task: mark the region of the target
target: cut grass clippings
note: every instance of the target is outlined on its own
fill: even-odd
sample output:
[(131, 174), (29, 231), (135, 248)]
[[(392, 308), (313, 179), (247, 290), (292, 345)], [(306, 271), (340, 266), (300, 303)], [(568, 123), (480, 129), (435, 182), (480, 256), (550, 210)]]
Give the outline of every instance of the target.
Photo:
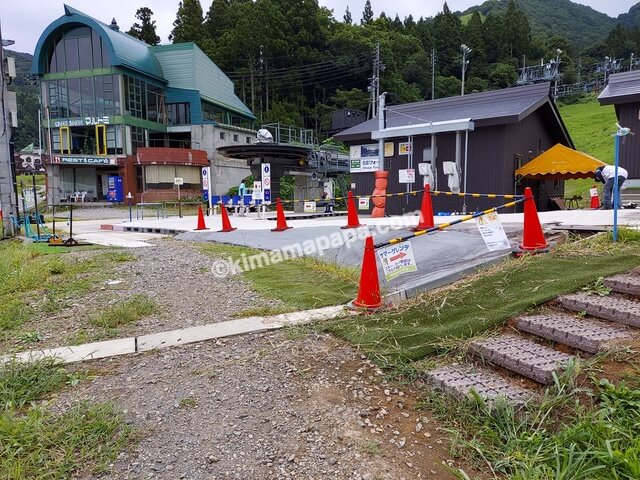
[[(277, 307), (272, 313), (318, 308), (326, 306), (343, 304), (353, 300), (357, 291), (358, 273), (356, 269), (342, 267), (335, 264), (308, 257), (300, 257), (272, 264), (266, 267), (250, 269), (241, 273), (242, 278), (248, 281), (256, 292), (267, 298), (277, 299), (283, 302), (283, 308)], [(199, 246), (204, 253), (226, 260), (230, 257), (235, 260), (254, 255), (269, 255), (265, 251), (243, 247), (220, 244), (208, 244)]]
[(72, 377), (62, 366), (50, 359), (30, 363), (8, 362), (0, 367), (0, 393), (2, 400), (0, 410), (0, 478), (10, 480), (77, 478), (105, 470), (115, 459), (117, 455), (132, 439), (131, 428), (126, 425), (120, 413), (110, 404), (92, 404), (85, 402), (73, 406), (60, 414), (54, 414), (49, 407), (38, 406), (35, 402), (46, 398), (67, 384), (73, 384)]
[(399, 311), (384, 312), (369, 316), (361, 316), (328, 323), (326, 328), (367, 351), (383, 365), (395, 365), (419, 359), (437, 351), (437, 344), (445, 339), (470, 337), (497, 325), (536, 306), (595, 282), (599, 278), (625, 271), (640, 265), (637, 239), (638, 235), (622, 233), (621, 238), (629, 237), (629, 243), (612, 244), (601, 239), (590, 242), (580, 242), (579, 246), (569, 246), (552, 253), (509, 260), (487, 272), (479, 274), (451, 287), (425, 293), (409, 303)]

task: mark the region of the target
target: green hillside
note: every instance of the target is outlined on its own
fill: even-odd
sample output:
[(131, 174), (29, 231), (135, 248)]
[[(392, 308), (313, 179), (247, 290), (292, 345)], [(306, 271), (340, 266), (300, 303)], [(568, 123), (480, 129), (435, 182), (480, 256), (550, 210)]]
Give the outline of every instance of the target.
[[(581, 5), (568, 0), (516, 0), (517, 7), (525, 13), (531, 26), (532, 34), (543, 34), (549, 37), (561, 35), (577, 46), (584, 47), (604, 40), (616, 24), (616, 20), (587, 6)], [(480, 5), (468, 8), (462, 15), (467, 15), (477, 10), (483, 15), (498, 14), (503, 14), (507, 8), (508, 0), (488, 0)]]
[[(607, 163), (613, 163), (614, 157), (614, 141), (611, 135), (615, 130), (616, 117), (614, 106), (601, 106), (595, 97), (590, 97), (584, 101), (573, 104), (560, 106), (559, 110), (577, 150), (587, 153)], [(570, 197), (575, 194), (580, 195), (585, 199), (589, 197), (588, 191), (594, 184), (593, 180), (586, 179), (582, 180), (572, 180), (565, 183), (565, 197)]]

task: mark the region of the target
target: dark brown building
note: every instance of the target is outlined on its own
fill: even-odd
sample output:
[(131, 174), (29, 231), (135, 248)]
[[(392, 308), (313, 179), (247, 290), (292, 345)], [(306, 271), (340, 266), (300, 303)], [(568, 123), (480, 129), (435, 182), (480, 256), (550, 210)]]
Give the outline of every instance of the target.
[(628, 170), (629, 178), (640, 179), (640, 136), (636, 133), (640, 133), (640, 71), (630, 71), (611, 75), (607, 86), (598, 97), (600, 105), (614, 105), (619, 124), (630, 129), (637, 135), (625, 137), (624, 141), (620, 143), (619, 161), (621, 166)]
[[(573, 143), (550, 95), (550, 84), (543, 83), (494, 91), (386, 107), (386, 126), (380, 131), (377, 118), (348, 129), (336, 135), (337, 139), (351, 146), (351, 176), (355, 195), (369, 195), (374, 189), (374, 172), (378, 164), (377, 150), (380, 139), (384, 139), (384, 169), (389, 172), (388, 194), (422, 189), (425, 182), (429, 182), (432, 190), (500, 194), (522, 194), (525, 186), (532, 186), (539, 210), (551, 209), (550, 196), (563, 195), (564, 185), (562, 181), (529, 181), (516, 183), (514, 173), (516, 169), (557, 143), (573, 148)], [(443, 211), (470, 212), (497, 206), (506, 202), (502, 199), (495, 199), (438, 195), (433, 197), (434, 212)], [(398, 214), (419, 209), (422, 195), (393, 196), (387, 200), (387, 214)], [(415, 175), (415, 182), (407, 183), (407, 172), (411, 181), (411, 169)]]

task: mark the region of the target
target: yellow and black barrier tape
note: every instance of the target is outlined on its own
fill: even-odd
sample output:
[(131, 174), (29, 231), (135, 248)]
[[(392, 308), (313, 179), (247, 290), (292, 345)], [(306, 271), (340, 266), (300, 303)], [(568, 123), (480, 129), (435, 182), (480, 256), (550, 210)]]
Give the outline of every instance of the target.
[[(463, 197), (484, 198), (488, 198), (492, 199), (496, 198), (513, 199), (523, 198), (523, 195), (503, 194), (493, 194), (471, 193), (460, 192), (456, 193), (448, 191), (441, 191), (433, 190), (429, 192), (435, 196), (439, 195)], [(425, 191), (424, 189), (405, 192), (390, 193), (379, 195), (353, 195), (353, 199), (368, 198), (390, 198), (396, 196), (400, 197), (407, 196), (414, 196)], [(347, 195), (330, 199), (316, 198), (310, 199), (288, 200), (281, 200), (281, 203), (290, 203), (317, 202), (336, 201), (347, 200)]]
[(525, 201), (524, 196), (511, 202), (495, 207), (483, 211), (479, 211), (469, 215), (466, 215), (454, 221), (440, 224), (428, 229), (417, 231), (410, 235), (403, 237), (397, 237), (374, 245), (375, 250), (376, 249), (403, 242), (412, 238), (426, 234), (438, 232), (457, 224), (498, 211), (502, 209), (514, 207), (516, 205)]

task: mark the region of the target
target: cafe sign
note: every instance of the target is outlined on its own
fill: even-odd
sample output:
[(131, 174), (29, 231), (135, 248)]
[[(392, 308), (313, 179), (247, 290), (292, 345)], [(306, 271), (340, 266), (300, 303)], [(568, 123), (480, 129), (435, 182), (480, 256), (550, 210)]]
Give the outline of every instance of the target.
[(53, 156), (52, 164), (65, 164), (88, 165), (117, 165), (117, 158), (101, 157), (75, 156)]
[(55, 127), (66, 127), (85, 126), (106, 125), (110, 124), (110, 116), (101, 116), (99, 117), (70, 118), (54, 120), (53, 123)]

